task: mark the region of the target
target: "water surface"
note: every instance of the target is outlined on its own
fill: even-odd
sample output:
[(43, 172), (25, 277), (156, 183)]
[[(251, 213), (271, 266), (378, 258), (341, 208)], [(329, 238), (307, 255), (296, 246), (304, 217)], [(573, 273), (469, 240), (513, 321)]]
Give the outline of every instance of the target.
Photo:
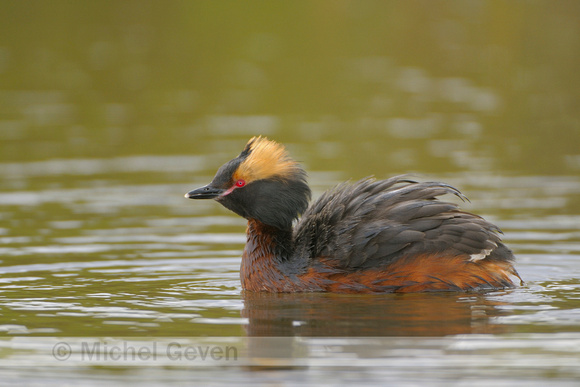
[[(580, 9), (572, 2), (471, 2), (301, 2), (281, 5), (183, 2), (36, 3), (32, 7), (4, 2), (0, 7), (0, 330), (0, 379), (10, 383), (62, 385), (80, 380), (95, 385), (113, 382), (144, 385), (171, 382), (313, 384), (317, 383), (420, 384), (574, 385), (580, 377), (580, 77), (577, 70), (580, 59)], [(209, 181), (219, 166), (237, 155), (250, 137), (259, 133), (285, 143), (293, 156), (304, 164), (315, 197), (343, 180), (411, 173), (419, 180), (443, 180), (461, 189), (472, 201), (461, 206), (492, 221), (504, 231), (504, 241), (516, 253), (523, 286), (494, 292), (391, 295), (284, 294), (244, 294), (240, 288), (239, 269), (246, 222), (213, 202), (186, 201), (182, 194)], [(194, 374), (187, 365), (161, 361), (145, 365), (108, 361), (94, 366), (75, 358), (60, 362), (51, 355), (55, 344), (105, 339), (133, 344), (172, 339), (185, 343), (239, 345), (247, 364), (196, 363)], [(292, 341), (243, 341), (258, 337), (286, 337)]]

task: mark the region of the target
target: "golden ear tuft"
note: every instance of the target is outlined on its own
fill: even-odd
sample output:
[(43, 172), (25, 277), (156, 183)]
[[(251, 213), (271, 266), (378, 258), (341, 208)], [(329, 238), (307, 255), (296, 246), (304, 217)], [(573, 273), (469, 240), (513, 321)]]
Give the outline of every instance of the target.
[(275, 177), (286, 178), (292, 177), (296, 172), (300, 171), (300, 167), (297, 162), (291, 159), (284, 146), (261, 136), (251, 138), (242, 154), (248, 153), (247, 157), (239, 166), (237, 170), (234, 174), (234, 179), (243, 179), (247, 182)]

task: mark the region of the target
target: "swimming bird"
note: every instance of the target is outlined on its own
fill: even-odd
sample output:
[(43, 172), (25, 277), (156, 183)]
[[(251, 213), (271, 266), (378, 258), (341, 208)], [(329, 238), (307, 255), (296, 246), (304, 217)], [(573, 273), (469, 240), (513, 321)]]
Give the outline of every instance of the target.
[(247, 291), (282, 292), (398, 293), (430, 291), (480, 291), (515, 287), (512, 277), (520, 278), (514, 266), (514, 254), (501, 242), (500, 229), (479, 216), (463, 211), (456, 204), (439, 200), (439, 196), (451, 194), (465, 201), (466, 197), (454, 187), (440, 182), (417, 182), (405, 176), (398, 176), (383, 180), (368, 178), (353, 183), (345, 182), (326, 192), (309, 206), (311, 191), (306, 180), (306, 172), (299, 163), (292, 159), (283, 145), (259, 136), (251, 138), (239, 155), (219, 168), (210, 184), (187, 193), (184, 197), (194, 199), (214, 199), (228, 209), (247, 219), (247, 241), (243, 252), (240, 273), (242, 288)]

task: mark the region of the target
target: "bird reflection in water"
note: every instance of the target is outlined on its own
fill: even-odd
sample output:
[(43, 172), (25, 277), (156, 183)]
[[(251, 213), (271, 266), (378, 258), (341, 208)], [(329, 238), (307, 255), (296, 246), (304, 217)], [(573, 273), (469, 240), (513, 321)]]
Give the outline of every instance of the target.
[(244, 308), (241, 315), (248, 319), (247, 332), (248, 336), (332, 336), (355, 337), (404, 336), (442, 336), (464, 334), (492, 334), (505, 332), (506, 326), (493, 323), (492, 318), (506, 313), (499, 308), (503, 303), (489, 300), (484, 294), (432, 293), (365, 295), (352, 295), (321, 293), (289, 293), (243, 292)]

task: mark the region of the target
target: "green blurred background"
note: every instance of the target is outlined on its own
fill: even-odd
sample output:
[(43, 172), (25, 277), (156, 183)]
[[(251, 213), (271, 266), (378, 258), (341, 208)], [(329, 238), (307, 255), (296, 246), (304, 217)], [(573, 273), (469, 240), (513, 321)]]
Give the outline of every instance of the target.
[(0, 161), (29, 161), (59, 158), (102, 158), (124, 155), (236, 153), (250, 136), (261, 133), (294, 146), (295, 154), (312, 169), (343, 171), (345, 178), (408, 171), (429, 172), (485, 170), (518, 174), (579, 174), (580, 165), (580, 2), (574, 1), (68, 1), (1, 1), (0, 11)]

